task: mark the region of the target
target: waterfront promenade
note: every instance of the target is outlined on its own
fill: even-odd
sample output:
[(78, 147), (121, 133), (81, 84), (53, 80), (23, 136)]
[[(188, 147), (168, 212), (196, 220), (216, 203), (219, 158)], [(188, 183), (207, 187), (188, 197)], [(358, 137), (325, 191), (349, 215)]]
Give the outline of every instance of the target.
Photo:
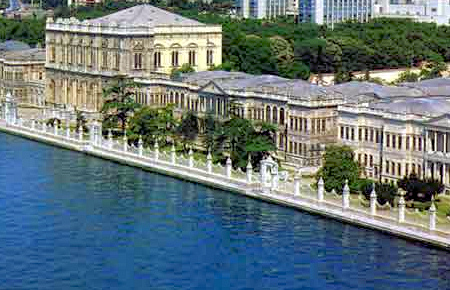
[(422, 242), (450, 250), (450, 223), (445, 219), (437, 217), (433, 206), (428, 214), (412, 212), (405, 208), (404, 200), (400, 197), (400, 206), (393, 208), (376, 204), (376, 192), (372, 196), (371, 201), (365, 201), (359, 196), (350, 196), (347, 186), (342, 196), (326, 192), (321, 183), (316, 191), (301, 180), (301, 176), (297, 174), (292, 180), (282, 182), (275, 179), (268, 183), (258, 175), (254, 174), (251, 169), (244, 173), (238, 170), (233, 170), (230, 161), (224, 167), (213, 164), (210, 158), (205, 162), (194, 160), (192, 152), (186, 156), (180, 156), (173, 150), (169, 152), (162, 152), (157, 148), (144, 148), (141, 143), (137, 147), (128, 145), (126, 140), (116, 141), (110, 137), (105, 139), (95, 130), (91, 130), (89, 135), (56, 127), (50, 127), (34, 121), (18, 119), (8, 123), (4, 120), (0, 120), (0, 130), (9, 133), (72, 150), (147, 170), (222, 189), (245, 195), (254, 198), (295, 208), (353, 224), (377, 230), (405, 238)]

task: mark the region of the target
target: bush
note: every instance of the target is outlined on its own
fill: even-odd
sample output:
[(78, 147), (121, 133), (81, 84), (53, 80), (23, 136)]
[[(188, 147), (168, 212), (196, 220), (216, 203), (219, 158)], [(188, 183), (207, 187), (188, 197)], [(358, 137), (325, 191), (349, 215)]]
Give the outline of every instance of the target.
[[(376, 182), (375, 185), (375, 191), (377, 195), (377, 199), (378, 203), (383, 204), (387, 202), (392, 206), (394, 205), (394, 201), (396, 196), (397, 196), (398, 188), (392, 183), (380, 183)], [(372, 191), (373, 187), (373, 181), (369, 180), (366, 180), (370, 182), (368, 182), (364, 183), (363, 187), (361, 189), (362, 194), (364, 195), (366, 199), (370, 200), (370, 195)]]

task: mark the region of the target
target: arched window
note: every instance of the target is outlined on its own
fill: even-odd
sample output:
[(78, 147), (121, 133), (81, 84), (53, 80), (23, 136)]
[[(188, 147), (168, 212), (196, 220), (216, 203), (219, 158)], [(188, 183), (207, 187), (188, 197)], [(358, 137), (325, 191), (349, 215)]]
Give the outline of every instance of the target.
[(284, 117), (285, 113), (284, 108), (281, 108), (280, 110), (280, 114), (279, 118), (281, 126), (282, 125), (284, 125)]
[(140, 52), (134, 54), (134, 69), (140, 70), (141, 68), (142, 70), (142, 53)]
[(271, 113), (271, 108), (272, 107), (268, 106), (266, 108), (266, 121), (269, 122), (270, 122), (271, 118), (270, 119)]
[(208, 49), (207, 52), (207, 64), (208, 66), (212, 66), (214, 63), (213, 55), (213, 51), (212, 49)]
[(172, 54), (172, 66), (174, 67), (178, 67), (179, 65), (179, 52), (177, 51), (173, 51)]
[(173, 92), (170, 92), (170, 103), (174, 103), (174, 96)]
[(196, 52), (194, 50), (190, 50), (189, 53), (189, 65), (192, 66), (196, 66)]
[(273, 122), (276, 123), (277, 123), (278, 116), (277, 107), (273, 107), (273, 115), (272, 113), (273, 118)]
[(161, 52), (158, 51), (154, 53), (154, 64), (155, 68), (160, 68), (161, 66)]
[(180, 107), (179, 93), (177, 91), (175, 94), (175, 102), (178, 108), (179, 107)]

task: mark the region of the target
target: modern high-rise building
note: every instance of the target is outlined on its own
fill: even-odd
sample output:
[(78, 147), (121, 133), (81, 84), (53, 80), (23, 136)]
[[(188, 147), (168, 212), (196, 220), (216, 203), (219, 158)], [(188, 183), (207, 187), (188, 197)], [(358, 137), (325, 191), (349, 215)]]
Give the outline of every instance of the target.
[(320, 24), (325, 24), (329, 25), (333, 23), (341, 22), (351, 20), (361, 22), (367, 22), (372, 16), (372, 10), (373, 4), (372, 0), (299, 0), (299, 18), (301, 22), (308, 22)]
[(350, 20), (355, 20), (361, 22), (368, 21), (372, 16), (373, 0), (237, 0), (237, 13), (244, 18), (267, 19), (282, 16), (297, 16), (301, 22), (308, 22), (320, 24), (329, 24)]
[(296, 14), (298, 0), (238, 0), (236, 3), (237, 12), (241, 17), (246, 18), (267, 19), (274, 18), (280, 16), (291, 15)]
[(395, 1), (383, 0), (375, 0), (374, 7), (374, 17), (408, 18), (420, 22), (431, 22), (440, 25), (450, 24), (450, 4), (448, 0), (399, 0)]

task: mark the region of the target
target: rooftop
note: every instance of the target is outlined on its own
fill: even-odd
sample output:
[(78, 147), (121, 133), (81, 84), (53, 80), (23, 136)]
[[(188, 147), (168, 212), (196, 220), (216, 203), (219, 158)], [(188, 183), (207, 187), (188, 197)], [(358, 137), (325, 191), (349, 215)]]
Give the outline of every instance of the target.
[(31, 47), (27, 44), (23, 42), (14, 40), (8, 40), (1, 43), (0, 44), (0, 52), (7, 51), (16, 51), (30, 49)]
[(102, 17), (86, 21), (91, 24), (109, 25), (112, 24), (126, 24), (127, 26), (140, 27), (170, 26), (201, 26), (206, 25), (197, 21), (190, 19), (181, 16), (148, 4), (144, 4), (125, 9), (115, 13)]
[(377, 109), (381, 109), (391, 113), (406, 114), (412, 114), (421, 116), (432, 117), (437, 117), (450, 112), (450, 102), (445, 98), (415, 98), (413, 99), (391, 100), (384, 102), (379, 102), (370, 104), (369, 107)]
[(45, 63), (46, 57), (46, 52), (45, 48), (34, 48), (30, 49), (12, 51), (8, 51), (0, 52), (0, 57), (5, 60), (8, 61), (37, 62), (41, 62)]

